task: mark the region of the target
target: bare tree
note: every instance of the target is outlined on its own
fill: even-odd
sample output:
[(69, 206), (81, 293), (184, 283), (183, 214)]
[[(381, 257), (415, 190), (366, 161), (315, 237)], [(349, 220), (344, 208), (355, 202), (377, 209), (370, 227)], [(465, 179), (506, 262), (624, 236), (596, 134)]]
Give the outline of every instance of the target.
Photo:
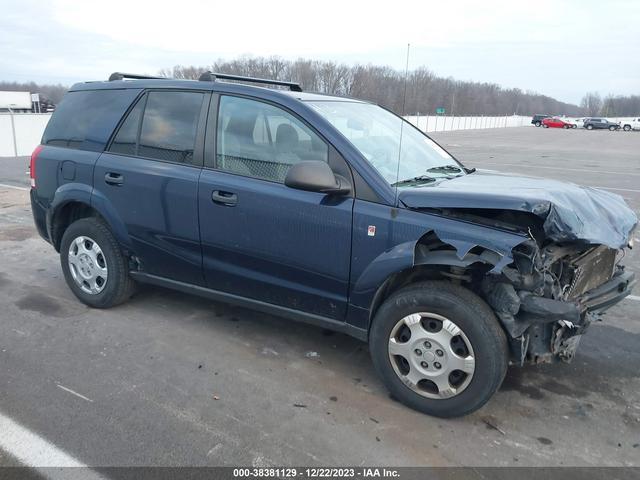
[(584, 96), (581, 102), (581, 107), (585, 110), (587, 114), (591, 116), (595, 116), (599, 114), (602, 109), (603, 103), (600, 95), (596, 92), (587, 92)]

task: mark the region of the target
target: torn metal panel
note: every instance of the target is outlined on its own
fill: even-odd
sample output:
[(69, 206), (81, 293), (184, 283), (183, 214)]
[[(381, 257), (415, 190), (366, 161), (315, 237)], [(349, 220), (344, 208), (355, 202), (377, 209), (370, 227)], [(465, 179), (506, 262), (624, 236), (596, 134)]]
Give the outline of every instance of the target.
[(498, 174), (479, 171), (473, 174), (458, 177), (419, 187), (403, 188), (399, 194), (400, 201), (411, 209), (460, 209), (507, 210), (529, 212), (543, 220), (544, 232), (549, 239), (559, 242), (576, 241), (593, 244), (601, 244), (613, 248), (622, 248), (628, 243), (631, 232), (639, 220), (619, 195), (594, 188), (546, 179)]

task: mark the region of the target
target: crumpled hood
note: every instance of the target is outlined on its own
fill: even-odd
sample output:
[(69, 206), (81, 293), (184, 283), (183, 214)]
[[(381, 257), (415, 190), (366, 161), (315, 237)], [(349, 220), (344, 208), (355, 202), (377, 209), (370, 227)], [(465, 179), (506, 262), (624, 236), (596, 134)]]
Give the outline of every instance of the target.
[(613, 248), (621, 248), (628, 243), (631, 231), (639, 219), (619, 195), (594, 188), (547, 179), (502, 174), (497, 172), (478, 171), (471, 174), (442, 181), (436, 184), (405, 188), (400, 191), (399, 200), (409, 208), (426, 208), (501, 209), (530, 212), (544, 219), (544, 229), (548, 237), (555, 241), (582, 241), (594, 244), (603, 244)]

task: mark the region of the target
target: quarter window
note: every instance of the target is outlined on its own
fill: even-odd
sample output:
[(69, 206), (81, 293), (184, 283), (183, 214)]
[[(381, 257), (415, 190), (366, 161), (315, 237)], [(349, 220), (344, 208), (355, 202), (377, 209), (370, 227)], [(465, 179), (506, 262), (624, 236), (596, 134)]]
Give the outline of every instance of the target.
[(55, 112), (48, 124), (42, 139), (43, 144), (90, 151), (103, 151), (110, 136), (123, 114), (141, 90), (134, 89), (120, 90), (101, 90), (73, 91), (67, 93)]
[(290, 166), (301, 161), (316, 160), (328, 162), (328, 146), (321, 138), (301, 121), (287, 112), (270, 104), (238, 97), (222, 96), (220, 101), (217, 137), (217, 168), (241, 175), (283, 183), (287, 172)]

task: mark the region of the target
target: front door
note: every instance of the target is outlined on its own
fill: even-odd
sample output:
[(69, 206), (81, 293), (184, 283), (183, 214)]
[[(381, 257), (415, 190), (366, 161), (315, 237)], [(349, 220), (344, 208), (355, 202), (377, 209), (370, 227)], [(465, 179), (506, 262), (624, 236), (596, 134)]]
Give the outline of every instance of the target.
[(350, 267), (353, 196), (334, 196), (292, 189), (283, 184), (289, 165), (306, 160), (327, 161), (335, 171), (347, 166), (334, 149), (298, 117), (274, 105), (242, 97), (220, 96), (216, 129), (206, 134), (216, 136), (215, 169), (204, 169), (200, 179), (199, 196), (200, 225), (205, 279), (207, 286), (213, 289), (327, 317), (342, 320), (346, 311)]

